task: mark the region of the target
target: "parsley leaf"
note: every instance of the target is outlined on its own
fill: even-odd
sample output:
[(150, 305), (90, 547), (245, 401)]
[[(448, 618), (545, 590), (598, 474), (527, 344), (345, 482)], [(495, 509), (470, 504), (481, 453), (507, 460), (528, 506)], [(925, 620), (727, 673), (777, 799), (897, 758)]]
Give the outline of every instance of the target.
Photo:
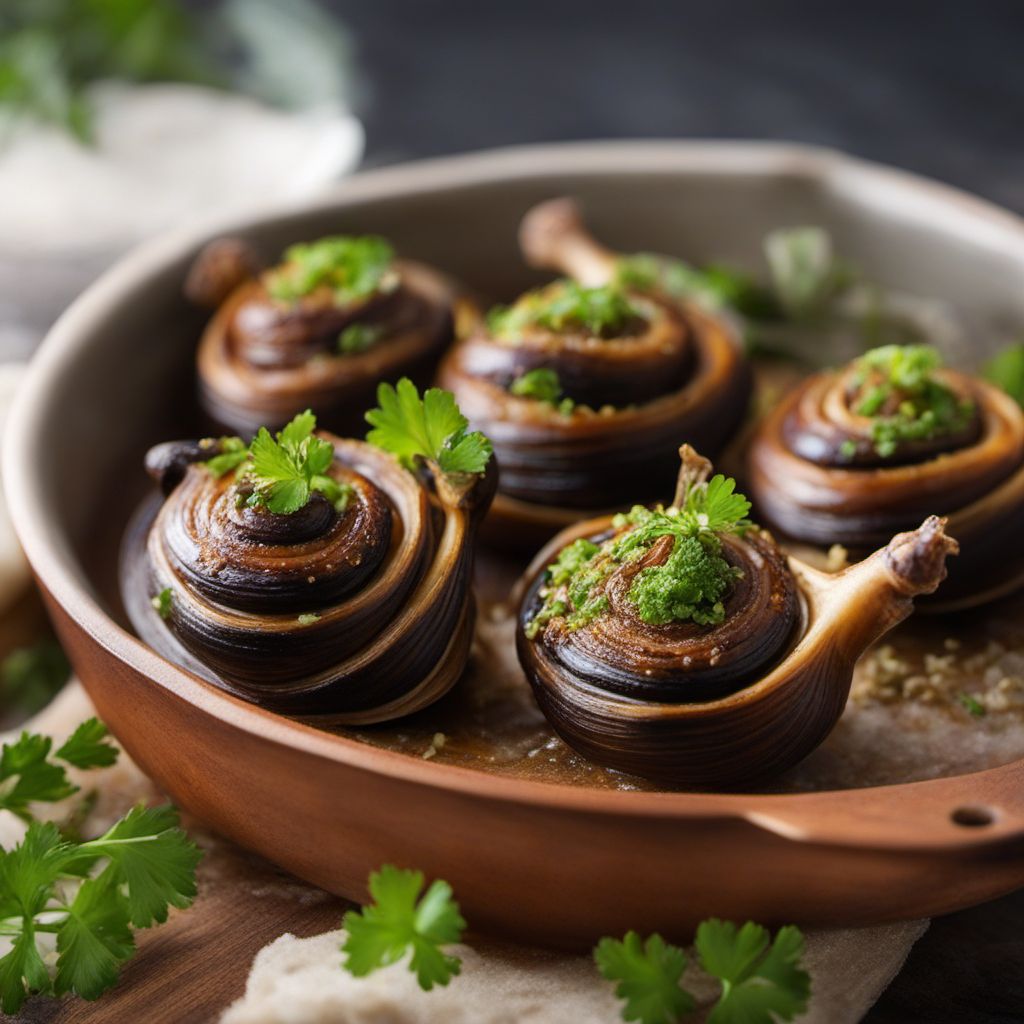
[(110, 766), (116, 762), (119, 753), (116, 747), (106, 741), (108, 730), (104, 723), (94, 717), (80, 724), (65, 743), (56, 752), (56, 757), (81, 769)]
[(349, 934), (342, 948), (346, 956), (343, 967), (356, 977), (366, 976), (376, 969), (396, 962), (411, 951), (410, 968), (416, 975), (421, 988), (428, 992), (435, 984), (445, 986), (460, 970), (460, 959), (442, 952), (442, 945), (459, 942), (466, 925), (447, 882), (435, 880), (417, 902), (424, 885), (423, 872), (400, 869), (390, 865), (386, 865), (370, 876), (369, 889), (374, 902), (359, 912), (348, 911), (342, 924)]
[[(187, 907), (196, 893), (195, 868), (202, 854), (178, 826), (177, 813), (170, 807), (151, 808), (136, 807), (99, 839), (83, 843), (66, 842), (54, 824), (32, 822), (21, 844), (9, 851), (0, 851), (0, 925), (12, 938), (12, 948), (0, 961), (0, 1005), (6, 1013), (16, 1013), (30, 993), (76, 993), (88, 999), (96, 998), (116, 981), (121, 964), (135, 952), (131, 925), (141, 927), (166, 920), (168, 906)], [(56, 932), (58, 957), (55, 979), (51, 982), (36, 942), (39, 932)]]
[(635, 931), (629, 931), (621, 941), (606, 937), (600, 941), (594, 951), (594, 958), (601, 973), (608, 980), (616, 982), (615, 995), (624, 1001), (622, 1016), (625, 1021), (637, 1021), (641, 1024), (673, 1024), (696, 1007), (694, 999), (679, 983), (687, 963), (686, 953), (680, 948), (667, 943), (657, 934), (653, 934), (644, 943)]
[(310, 409), (295, 416), (274, 438), (265, 427), (261, 427), (249, 448), (245, 479), (254, 487), (247, 503), (253, 506), (262, 505), (274, 514), (289, 515), (305, 507), (314, 491), (323, 493), (339, 512), (343, 511), (351, 495), (351, 489), (326, 475), (334, 460), (334, 449), (332, 443), (313, 435), (317, 420)]
[(1024, 344), (1018, 343), (1006, 347), (984, 365), (983, 376), (1008, 394), (1024, 408)]
[(795, 926), (780, 928), (771, 944), (768, 930), (750, 921), (738, 929), (734, 923), (712, 919), (701, 924), (696, 934), (696, 946), (702, 968), (722, 982), (722, 994), (708, 1017), (708, 1024), (773, 1024), (777, 1020), (788, 1021), (806, 1009), (810, 988), (810, 976), (798, 965), (804, 949), (803, 935)]
[(0, 758), (0, 808), (8, 810), (24, 820), (31, 820), (28, 804), (35, 801), (56, 802), (72, 795), (78, 789), (67, 778), (65, 769), (49, 760), (52, 742), (50, 738), (25, 732), (14, 743), (4, 744)]
[(402, 378), (395, 386), (381, 382), (377, 392), (378, 408), (369, 411), (365, 418), (373, 428), (366, 437), (369, 442), (396, 456), (406, 468), (413, 469), (418, 458), (434, 461), (445, 475), (483, 473), (492, 453), (491, 442), (480, 432), (467, 432), (468, 422), (459, 410), (452, 393), (438, 388), (427, 389), (421, 398), (414, 384), (407, 378)]
[(249, 458), (249, 450), (240, 437), (233, 436), (231, 437), (221, 437), (217, 442), (218, 454), (205, 461), (206, 467), (215, 477), (219, 477), (230, 471), (236, 469)]

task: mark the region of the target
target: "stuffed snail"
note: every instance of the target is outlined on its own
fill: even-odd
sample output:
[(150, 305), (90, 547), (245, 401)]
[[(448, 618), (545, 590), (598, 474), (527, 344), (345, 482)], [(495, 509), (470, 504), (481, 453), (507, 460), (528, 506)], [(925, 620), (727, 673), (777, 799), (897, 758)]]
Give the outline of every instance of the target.
[(262, 428), (249, 446), (236, 437), (164, 444), (149, 451), (146, 467), (163, 492), (132, 528), (122, 560), (122, 590), (136, 630), (156, 650), (184, 663), (228, 691), (267, 708), (322, 724), (379, 722), (409, 714), (438, 699), (457, 681), (466, 663), (475, 619), (471, 584), (474, 534), (496, 484), (488, 441), (469, 431), (450, 395), (432, 388), (422, 398), (405, 378), (396, 387), (381, 384), (378, 409), (366, 415), (374, 427), (365, 443), (316, 431), (312, 413), (300, 414), (275, 436)]
[(523, 295), (512, 306), (496, 309), (446, 355), (440, 370), (439, 382), (454, 393), (472, 424), (492, 439), (502, 474), (490, 522), (501, 528), (502, 540), (546, 538), (586, 514), (622, 505), (625, 501), (664, 498), (671, 490), (678, 446), (685, 441), (716, 455), (735, 432), (746, 412), (751, 386), (749, 370), (727, 321), (672, 296), (659, 276), (659, 265), (654, 257), (621, 258), (588, 236), (573, 202), (556, 199), (530, 210), (523, 222), (519, 241), (527, 261), (537, 267), (557, 270), (567, 276)]
[(421, 263), (397, 258), (391, 245), (383, 237), (340, 235), (289, 246), (279, 264), (261, 271), (250, 248), (236, 239), (217, 239), (200, 254), (186, 282), (186, 294), (196, 303), (217, 309), (202, 336), (197, 355), (200, 402), (217, 428), (250, 436), (263, 424), (274, 430), (308, 407), (327, 427), (353, 430), (381, 380), (394, 381), (400, 377), (429, 378), (443, 349), (450, 343), (459, 299), (456, 287), (443, 274)]
[(710, 478), (710, 463), (684, 445), (679, 484), (672, 507), (634, 507), (630, 513), (587, 520), (560, 534), (539, 554), (523, 578), (517, 635), (518, 656), (544, 713), (564, 740), (587, 758), (613, 768), (668, 783), (701, 787), (729, 787), (771, 776), (798, 762), (824, 739), (843, 711), (856, 661), (867, 647), (912, 612), (913, 597), (933, 591), (944, 577), (946, 556), (957, 551), (941, 520), (931, 516), (918, 529), (892, 538), (886, 547), (838, 575), (827, 575), (784, 556), (770, 536), (746, 520), (750, 504), (723, 475)]
[(948, 608), (974, 605), (1024, 585), (1024, 539), (1020, 527), (1024, 505), (1024, 412), (1010, 396), (984, 380), (943, 366), (938, 353), (926, 345), (876, 348), (843, 368), (810, 376), (770, 411), (759, 426), (749, 448), (748, 483), (760, 518), (781, 536), (816, 546), (842, 545), (859, 558), (893, 533), (910, 528), (928, 513), (947, 517), (950, 531), (960, 542), (961, 555), (931, 607)]

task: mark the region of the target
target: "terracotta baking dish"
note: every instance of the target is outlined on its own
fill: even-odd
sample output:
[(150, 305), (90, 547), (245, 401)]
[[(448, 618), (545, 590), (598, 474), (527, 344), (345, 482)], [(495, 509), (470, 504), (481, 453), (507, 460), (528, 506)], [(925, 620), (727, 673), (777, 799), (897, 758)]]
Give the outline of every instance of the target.
[(130, 255), (81, 297), (54, 328), (35, 362), (11, 420), (4, 475), (14, 520), (76, 668), (103, 717), (133, 757), (178, 803), (228, 837), (326, 889), (359, 899), (369, 870), (387, 860), (449, 879), (475, 928), (572, 947), (630, 928), (681, 936), (705, 915), (808, 924), (854, 924), (940, 913), (1024, 886), (1024, 760), (970, 775), (873, 789), (772, 796), (621, 792), (525, 781), (436, 764), (313, 730), (234, 699), (155, 655), (126, 630), (110, 589), (118, 535), (142, 486), (141, 455), (150, 443), (193, 430), (191, 363), (201, 321), (180, 296), (185, 267), (204, 240), (230, 229), (273, 251), (290, 241), (337, 231), (377, 231), (395, 239), (404, 253), (443, 266), (486, 294), (507, 295), (532, 281), (517, 258), (515, 225), (527, 206), (550, 195), (573, 194), (583, 201), (596, 234), (623, 250), (654, 249), (700, 258), (753, 259), (764, 231), (785, 223), (814, 222), (831, 228), (843, 252), (891, 286), (947, 298), (986, 327), (1002, 318), (1024, 322), (1024, 224), (1011, 215), (940, 185), (824, 152), (774, 144), (618, 143), (518, 149), (397, 167), (358, 176), (312, 205), (158, 240)]

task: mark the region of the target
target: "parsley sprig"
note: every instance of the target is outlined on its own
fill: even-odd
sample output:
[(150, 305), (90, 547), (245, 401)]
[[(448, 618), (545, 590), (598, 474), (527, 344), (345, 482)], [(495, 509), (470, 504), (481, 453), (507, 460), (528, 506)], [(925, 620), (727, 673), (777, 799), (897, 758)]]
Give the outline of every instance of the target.
[[(461, 971), (461, 960), (444, 948), (461, 941), (466, 925), (448, 882), (436, 880), (424, 891), (425, 880), (422, 872), (386, 865), (369, 877), (372, 904), (344, 916), (343, 968), (358, 978), (405, 959), (424, 991), (447, 984)], [(720, 983), (721, 991), (707, 1018), (708, 1024), (775, 1024), (791, 1020), (806, 1009), (810, 991), (810, 977), (800, 966), (805, 944), (800, 930), (790, 925), (779, 929), (773, 940), (766, 929), (749, 921), (739, 929), (734, 923), (711, 919), (700, 924), (694, 941), (700, 968)], [(654, 934), (645, 939), (632, 930), (621, 939), (603, 937), (592, 952), (600, 974), (615, 985), (615, 995), (623, 1001), (622, 1020), (644, 1024), (677, 1024), (696, 1010), (697, 1001), (682, 983), (689, 962), (685, 950)]]
[(276, 436), (262, 426), (250, 445), (246, 446), (239, 438), (222, 438), (219, 443), (219, 453), (206, 462), (207, 469), (216, 477), (234, 470), (239, 474), (239, 483), (250, 492), (244, 502), (253, 507), (260, 506), (275, 514), (289, 515), (305, 507), (314, 492), (320, 493), (342, 513), (351, 497), (351, 488), (339, 483), (327, 474), (334, 460), (334, 449), (331, 443), (314, 435), (317, 417), (308, 409), (294, 417)]
[(558, 373), (553, 369), (545, 367), (536, 367), (514, 378), (508, 386), (509, 393), (517, 397), (529, 398), (556, 408), (561, 415), (567, 416), (571, 414), (577, 405), (572, 398), (563, 395), (562, 384)]
[[(93, 1000), (116, 982), (121, 964), (134, 954), (133, 928), (144, 928), (166, 920), (169, 907), (188, 907), (196, 892), (195, 869), (202, 854), (178, 826), (178, 815), (172, 807), (134, 808), (100, 837), (80, 842), (50, 822), (36, 821), (31, 805), (65, 799), (79, 790), (67, 777), (66, 766), (91, 770), (115, 763), (119, 751), (107, 741), (107, 728), (95, 718), (84, 721), (53, 754), (51, 738), (27, 732), (0, 752), (0, 805), (29, 823), (23, 842), (9, 850), (0, 850), (0, 933), (11, 939), (11, 948), (0, 960), (0, 1009), (15, 1015), (30, 994), (77, 994)], [(44, 959), (47, 942), (56, 944), (57, 959), (53, 974)]]
[(428, 388), (421, 398), (414, 384), (407, 378), (401, 378), (395, 386), (381, 382), (376, 393), (379, 407), (366, 413), (366, 420), (372, 427), (367, 436), (368, 442), (396, 456), (407, 469), (414, 469), (418, 459), (432, 461), (445, 476), (461, 477), (484, 472), (492, 453), (491, 442), (481, 432), (468, 432), (468, 421), (459, 409), (452, 394), (440, 388)]
[(398, 279), (393, 267), (395, 254), (389, 242), (378, 236), (352, 236), (340, 235), (326, 237), (313, 242), (292, 245), (285, 252), (282, 264), (265, 274), (264, 281), (271, 298), (286, 303), (293, 303), (321, 289), (328, 291), (337, 305), (345, 305), (397, 285)]
[[(721, 983), (721, 994), (707, 1017), (708, 1024), (774, 1024), (778, 1021), (789, 1021), (806, 1009), (810, 988), (810, 977), (800, 966), (804, 943), (800, 930), (792, 926), (781, 927), (773, 941), (764, 927), (748, 922), (739, 929), (734, 923), (711, 919), (700, 924), (694, 941), (701, 968)], [(675, 1024), (695, 1008), (695, 1000), (680, 984), (688, 960), (684, 951), (655, 934), (643, 942), (635, 932), (629, 932), (622, 941), (606, 938), (595, 949), (595, 959), (603, 976), (618, 983), (615, 992), (624, 1002), (622, 1019), (647, 1024)]]
[(446, 986), (461, 970), (461, 960), (443, 951), (445, 945), (459, 942), (466, 925), (448, 883), (436, 879), (423, 894), (424, 878), (422, 872), (385, 865), (370, 876), (369, 887), (373, 902), (360, 911), (347, 911), (343, 924), (348, 933), (343, 949), (346, 955), (344, 966), (353, 976), (362, 977), (380, 967), (397, 962), (411, 952), (409, 965), (422, 989), (428, 991), (436, 985)]

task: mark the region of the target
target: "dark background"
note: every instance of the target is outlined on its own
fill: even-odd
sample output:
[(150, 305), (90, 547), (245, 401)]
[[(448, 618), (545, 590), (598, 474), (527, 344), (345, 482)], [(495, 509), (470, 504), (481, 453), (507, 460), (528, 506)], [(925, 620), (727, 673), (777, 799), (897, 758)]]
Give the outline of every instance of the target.
[(356, 105), (367, 126), (368, 164), (519, 143), (599, 138), (660, 137), (771, 138), (831, 146), (937, 177), (1024, 211), (1024, 2), (834, 2), (727, 0), (717, 3), (634, 0), (324, 0), (352, 32), (362, 77)]
[[(1024, 213), (1024, 1), (971, 3), (785, 2), (654, 3), (649, 0), (546, 0), (324, 0), (352, 31), (360, 73), (355, 105), (367, 128), (367, 165), (518, 143), (604, 138), (657, 137), (764, 138), (815, 143), (903, 167), (959, 185)], [(1020, 895), (934, 922), (898, 978), (868, 1018), (869, 1024), (1007, 1024), (1024, 1021), (1024, 896)]]

